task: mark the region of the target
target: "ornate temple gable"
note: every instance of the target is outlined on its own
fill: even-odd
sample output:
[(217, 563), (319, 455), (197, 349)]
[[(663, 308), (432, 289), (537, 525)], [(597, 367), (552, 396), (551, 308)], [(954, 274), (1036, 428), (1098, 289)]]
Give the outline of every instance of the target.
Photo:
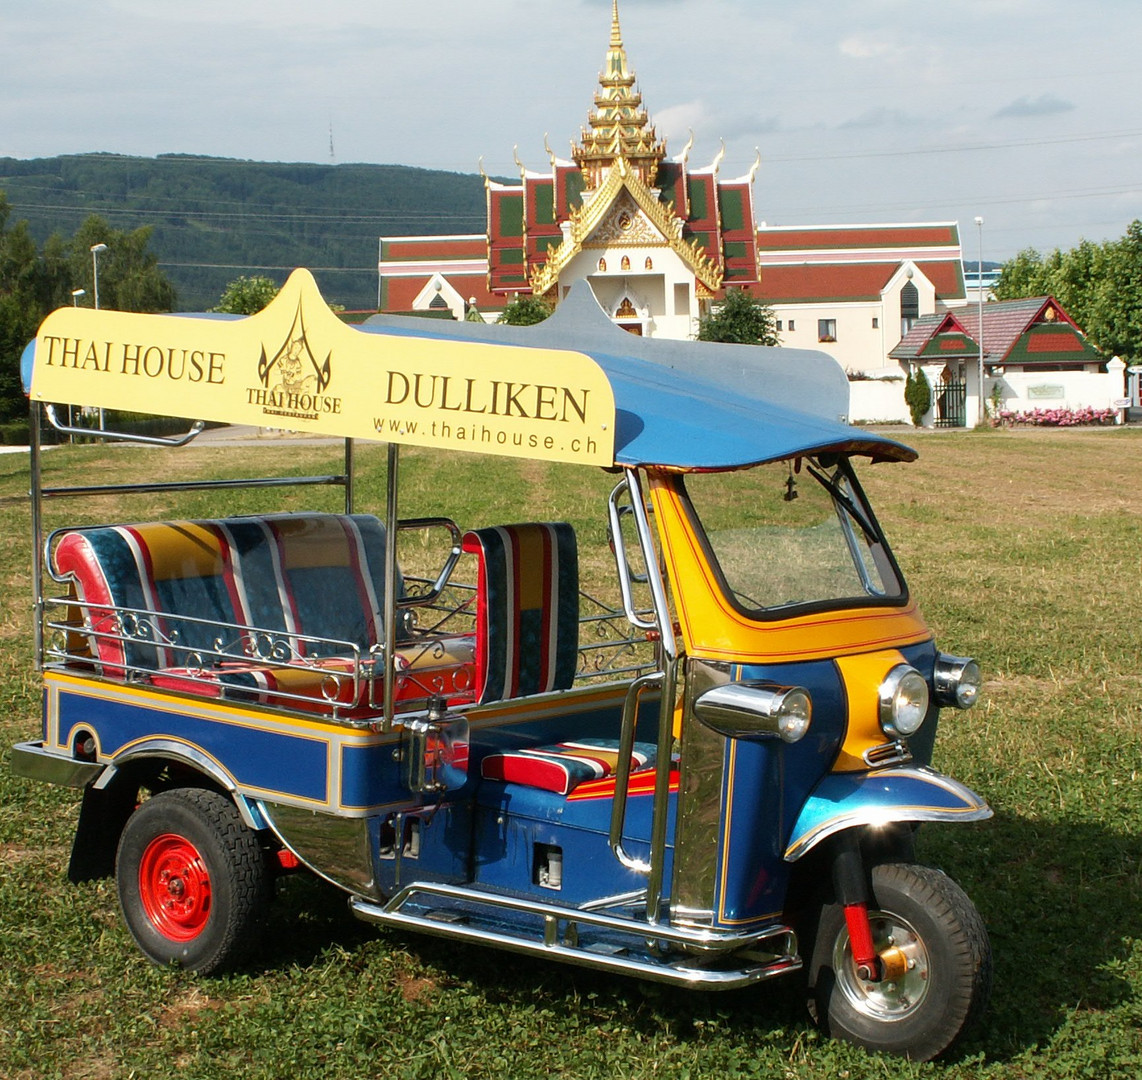
[(684, 222), (673, 213), (672, 207), (664, 205), (622, 157), (605, 174), (602, 184), (583, 207), (572, 210), (563, 241), (557, 250), (552, 252), (545, 265), (532, 276), (531, 285), (534, 294), (544, 295), (557, 284), (560, 274), (572, 260), (595, 237), (600, 234), (605, 222), (611, 219), (618, 223), (624, 211), (623, 204), (629, 202), (659, 237), (656, 243), (664, 243), (675, 251), (694, 275), (698, 286), (714, 292), (722, 286), (722, 270), (697, 243), (683, 236)]
[(669, 246), (669, 241), (641, 210), (625, 187), (612, 204), (609, 212), (600, 224), (583, 243), (583, 248), (644, 247), (654, 247)]
[(583, 129), (581, 144), (572, 151), (575, 164), (579, 166), (589, 189), (598, 189), (605, 183), (606, 171), (619, 159), (625, 160), (648, 188), (654, 186), (658, 168), (666, 154), (665, 142), (659, 140), (643, 106), (641, 94), (634, 88), (635, 76), (630, 70), (621, 34), (617, 0), (613, 0), (610, 44), (594, 101), (594, 109), (589, 118), (590, 130)]

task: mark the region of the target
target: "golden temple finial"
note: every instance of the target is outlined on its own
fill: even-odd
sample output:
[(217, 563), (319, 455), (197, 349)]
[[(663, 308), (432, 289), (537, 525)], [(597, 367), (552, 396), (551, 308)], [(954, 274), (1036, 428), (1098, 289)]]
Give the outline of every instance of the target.
[(716, 175), (726, 155), (726, 147), (724, 139), (720, 139), (720, 149), (712, 164), (712, 170)]
[(484, 168), (484, 158), (482, 154), (478, 160), (478, 171), (484, 182), (486, 187), (490, 181), (490, 179)]
[(695, 135), (693, 129), (688, 129), (689, 138), (682, 152), (675, 160), (678, 163), (684, 165), (687, 163), (689, 155), (693, 147), (695, 140)]
[(514, 163), (520, 171), (521, 177), (526, 171), (525, 167), (521, 161), (518, 152), (518, 144), (513, 147), (513, 155)]
[(759, 146), (755, 147), (755, 160), (749, 172), (749, 181), (751, 185), (756, 178), (758, 172), (762, 163), (762, 158)]
[(659, 140), (643, 105), (641, 95), (635, 87), (636, 77), (630, 69), (622, 39), (617, 0), (612, 0), (612, 15), (609, 45), (589, 121), (589, 129), (583, 129), (581, 145), (573, 150), (572, 158), (583, 172), (589, 190), (601, 186), (604, 173), (621, 158), (634, 167), (643, 183), (653, 187), (658, 167), (665, 156), (665, 144)]

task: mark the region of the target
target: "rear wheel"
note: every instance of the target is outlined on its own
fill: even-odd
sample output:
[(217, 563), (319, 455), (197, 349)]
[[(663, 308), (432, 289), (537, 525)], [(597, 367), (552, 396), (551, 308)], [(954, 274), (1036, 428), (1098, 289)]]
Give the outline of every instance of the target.
[(267, 861), (255, 834), (246, 827), (232, 801), (217, 791), (178, 787), (152, 796), (130, 816), (122, 833), (116, 859), (117, 888), (124, 921), (142, 951), (157, 964), (175, 964), (207, 975), (235, 966), (256, 946), (272, 888)]
[(872, 897), (868, 910), (874, 944), (886, 973), (877, 981), (862, 979), (854, 964), (843, 909), (838, 903), (823, 905), (812, 945), (809, 969), (810, 1009), (826, 1033), (876, 1050), (904, 1055), (915, 1060), (929, 1060), (947, 1051), (986, 1007), (991, 981), (991, 955), (986, 929), (972, 902), (954, 881), (935, 869), (910, 864), (892, 863), (874, 866), (871, 873)]

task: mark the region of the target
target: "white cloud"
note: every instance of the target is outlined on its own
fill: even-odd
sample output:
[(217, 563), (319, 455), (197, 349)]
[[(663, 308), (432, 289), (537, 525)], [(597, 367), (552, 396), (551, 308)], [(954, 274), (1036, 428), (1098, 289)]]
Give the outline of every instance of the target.
[(873, 59), (893, 54), (896, 48), (894, 43), (882, 35), (869, 33), (863, 33), (844, 38), (839, 44), (839, 50), (842, 55), (851, 58), (861, 60)]
[(1005, 105), (992, 115), (996, 118), (1012, 117), (1016, 118), (1052, 116), (1071, 111), (1077, 107), (1072, 103), (1065, 101), (1050, 93), (1044, 93), (1035, 98), (1025, 95)]

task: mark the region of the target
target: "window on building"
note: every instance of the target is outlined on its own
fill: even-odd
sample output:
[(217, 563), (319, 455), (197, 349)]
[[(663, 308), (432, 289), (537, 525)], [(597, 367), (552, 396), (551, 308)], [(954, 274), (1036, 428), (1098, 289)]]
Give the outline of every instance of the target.
[(836, 319), (818, 319), (818, 340), (821, 342), (834, 342), (837, 340), (836, 333)]
[(778, 333), (782, 332), (784, 328), (783, 325), (783, 320), (778, 319), (776, 322), (776, 330)]
[(901, 290), (900, 298), (901, 308), (901, 335), (905, 336), (919, 317), (919, 297), (917, 287), (909, 280)]
[(791, 332), (795, 331), (795, 321), (791, 318), (788, 322), (788, 330)]
[(872, 329), (879, 329), (879, 318), (874, 316), (872, 319)]

